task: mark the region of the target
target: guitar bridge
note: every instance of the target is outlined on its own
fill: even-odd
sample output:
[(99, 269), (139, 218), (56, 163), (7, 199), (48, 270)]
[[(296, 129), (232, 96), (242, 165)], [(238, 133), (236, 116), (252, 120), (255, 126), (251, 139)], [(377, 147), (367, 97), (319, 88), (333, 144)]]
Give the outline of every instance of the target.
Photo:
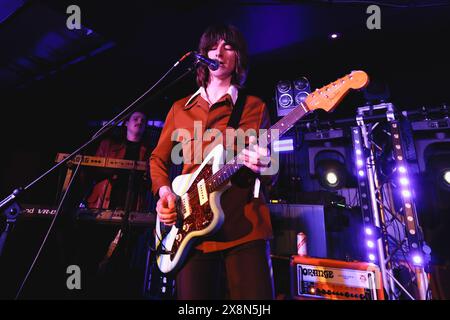
[(185, 193), (185, 194), (181, 196), (181, 205), (183, 209), (184, 207), (183, 218), (186, 219), (191, 213), (191, 209), (189, 201), (189, 197), (188, 193)]

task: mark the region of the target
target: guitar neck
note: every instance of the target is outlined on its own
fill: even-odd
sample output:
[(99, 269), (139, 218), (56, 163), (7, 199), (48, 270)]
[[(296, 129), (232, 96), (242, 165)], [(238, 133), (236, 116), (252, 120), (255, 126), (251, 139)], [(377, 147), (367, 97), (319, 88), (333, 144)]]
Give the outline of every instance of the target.
[[(277, 139), (282, 136), (300, 119), (311, 110), (320, 108), (328, 112), (334, 109), (337, 104), (343, 99), (350, 89), (359, 89), (367, 85), (369, 80), (367, 74), (363, 71), (357, 70), (331, 83), (326, 86), (316, 90), (307, 97), (305, 101), (298, 106), (274, 125), (265, 133), (259, 136), (260, 141), (267, 141), (267, 145), (270, 145), (271, 141)], [(229, 180), (243, 165), (238, 159), (239, 155), (226, 163), (223, 167), (205, 181), (209, 192), (213, 192), (220, 186)]]
[[(265, 132), (259, 136), (259, 141), (267, 141), (267, 147), (271, 144), (273, 134), (277, 137), (281, 137), (300, 119), (309, 111), (305, 103), (302, 103), (293, 110), (287, 115), (281, 119)], [(208, 192), (212, 192), (225, 183), (240, 169), (244, 166), (238, 159), (239, 155), (238, 155), (229, 161), (220, 169), (210, 177), (208, 179), (206, 183), (208, 190)]]

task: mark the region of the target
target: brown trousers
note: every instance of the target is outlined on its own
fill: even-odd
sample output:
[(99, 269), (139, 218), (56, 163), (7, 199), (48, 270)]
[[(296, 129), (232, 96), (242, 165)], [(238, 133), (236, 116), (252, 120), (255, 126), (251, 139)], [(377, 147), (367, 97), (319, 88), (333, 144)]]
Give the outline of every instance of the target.
[(274, 299), (274, 291), (269, 243), (265, 240), (255, 240), (226, 250), (209, 253), (203, 253), (202, 251), (194, 249), (182, 268), (177, 275), (176, 279), (177, 293), (178, 300), (206, 300), (210, 299), (255, 300), (269, 300)]

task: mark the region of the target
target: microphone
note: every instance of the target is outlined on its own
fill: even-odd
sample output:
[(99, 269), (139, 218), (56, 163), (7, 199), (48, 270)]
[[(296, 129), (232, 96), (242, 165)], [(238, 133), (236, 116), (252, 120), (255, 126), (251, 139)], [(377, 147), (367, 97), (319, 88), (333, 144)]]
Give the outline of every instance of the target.
[(219, 67), (219, 61), (214, 59), (215, 60), (206, 57), (196, 52), (193, 52), (198, 62), (200, 62), (206, 65), (210, 70), (214, 71), (218, 69)]

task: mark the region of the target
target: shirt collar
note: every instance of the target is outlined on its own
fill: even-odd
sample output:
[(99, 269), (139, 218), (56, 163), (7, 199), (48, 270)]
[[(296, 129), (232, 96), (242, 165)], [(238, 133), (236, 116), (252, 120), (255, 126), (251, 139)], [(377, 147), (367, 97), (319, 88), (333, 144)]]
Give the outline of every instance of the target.
[[(199, 95), (206, 101), (208, 101), (206, 90), (204, 87), (200, 87), (189, 99), (186, 103), (185, 106), (186, 109), (192, 101), (193, 102), (195, 98)], [(230, 86), (227, 91), (226, 94), (229, 94), (232, 100), (234, 106), (236, 102), (238, 97), (238, 90), (234, 85), (230, 85)]]

